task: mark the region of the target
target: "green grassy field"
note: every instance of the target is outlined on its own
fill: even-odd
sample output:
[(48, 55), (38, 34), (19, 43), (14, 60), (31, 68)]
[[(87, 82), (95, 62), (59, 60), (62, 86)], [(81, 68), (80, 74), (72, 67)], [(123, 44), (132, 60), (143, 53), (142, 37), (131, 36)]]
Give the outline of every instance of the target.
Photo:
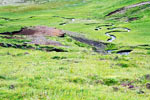
[[(0, 6), (0, 33), (17, 31), (24, 27), (35, 26), (48, 26), (79, 33), (89, 39), (100, 41), (107, 43), (109, 38), (105, 33), (111, 31), (106, 29), (115, 27), (124, 28), (129, 28), (131, 32), (121, 32), (125, 29), (118, 29), (119, 32), (110, 33), (116, 36), (116, 39), (104, 49), (109, 50), (133, 50), (129, 55), (121, 55), (114, 53), (105, 55), (94, 52), (91, 46), (77, 41), (68, 36), (62, 37), (48, 37), (49, 39), (58, 41), (67, 47), (48, 46), (51, 47), (62, 48), (68, 52), (47, 52), (39, 50), (35, 50), (20, 48), (22, 49), (16, 48), (0, 47), (0, 100), (150, 100), (150, 89), (145, 85), (150, 83), (150, 61), (149, 63), (150, 55), (150, 32), (149, 28), (150, 24), (150, 6), (146, 5), (129, 9), (125, 13), (120, 13), (110, 16), (105, 16), (110, 12), (122, 7), (146, 1), (149, 0), (53, 0), (48, 3), (13, 6)], [(5, 39), (0, 34), (0, 43), (20, 44), (29, 40)], [(137, 17), (139, 19), (132, 21), (127, 21), (128, 19)], [(100, 26), (101, 30), (96, 31), (95, 28)], [(76, 20), (74, 22), (66, 18), (72, 18)], [(65, 25), (60, 25), (60, 23), (68, 23)], [(103, 26), (106, 25), (113, 25), (115, 26)]]

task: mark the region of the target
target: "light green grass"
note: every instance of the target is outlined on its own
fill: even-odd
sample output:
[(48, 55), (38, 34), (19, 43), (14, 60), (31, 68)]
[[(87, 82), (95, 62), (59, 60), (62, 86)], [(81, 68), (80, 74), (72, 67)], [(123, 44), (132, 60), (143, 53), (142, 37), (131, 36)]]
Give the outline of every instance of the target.
[[(67, 47), (55, 47), (58, 48), (63, 48), (69, 52), (47, 52), (36, 50), (27, 50), (11, 48), (0, 48), (0, 99), (5, 100), (149, 100), (150, 96), (149, 95), (150, 91), (146, 87), (146, 83), (150, 82), (150, 80), (145, 79), (145, 75), (150, 73), (149, 68), (150, 50), (150, 46), (137, 46), (139, 45), (150, 44), (149, 17), (149, 9), (142, 10), (138, 7), (133, 9), (128, 10), (125, 14), (119, 14), (109, 17), (105, 17), (108, 13), (121, 7), (148, 0), (85, 0), (58, 0), (43, 4), (38, 4), (15, 6), (10, 6), (0, 7), (0, 17), (9, 18), (9, 20), (0, 19), (0, 33), (16, 31), (26, 26), (35, 26), (40, 25), (54, 27), (65, 30), (76, 32), (90, 39), (107, 42), (108, 37), (104, 34), (108, 32), (107, 28), (118, 27), (126, 27), (132, 30), (129, 32), (122, 32), (112, 33), (117, 37), (113, 44), (105, 49), (115, 49), (119, 50), (130, 49), (134, 50), (128, 55), (120, 55), (116, 54), (106, 55), (100, 54), (93, 52), (91, 46), (78, 42), (67, 36), (63, 38), (55, 37), (48, 37), (49, 39), (58, 41)], [(19, 40), (11, 39), (11, 40), (0, 38), (0, 42), (9, 43), (14, 43), (18, 44), (24, 42)], [(132, 82), (135, 87), (134, 89), (130, 89), (121, 85), (122, 82)], [(131, 17), (140, 17), (140, 19), (132, 22), (125, 22), (123, 17), (130, 18)], [(112, 23), (116, 26), (105, 27), (101, 27), (102, 29), (98, 31), (93, 30), (98, 26), (112, 24)], [(62, 18), (60, 17), (75, 18), (75, 22)], [(109, 20), (119, 16), (122, 20)], [(61, 26), (59, 24), (67, 21), (68, 24)], [(113, 90), (113, 87), (119, 87), (118, 91)], [(98, 24), (84, 25), (88, 23), (96, 23)], [(141, 90), (145, 92), (142, 94), (138, 94)], [(61, 16), (59, 17), (52, 17), (54, 16)]]

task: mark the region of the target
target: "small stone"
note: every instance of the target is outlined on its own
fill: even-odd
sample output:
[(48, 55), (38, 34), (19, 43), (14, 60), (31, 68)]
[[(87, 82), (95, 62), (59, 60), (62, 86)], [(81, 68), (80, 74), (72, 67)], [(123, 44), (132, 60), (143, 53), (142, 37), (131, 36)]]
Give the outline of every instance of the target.
[(130, 82), (126, 81), (128, 82), (123, 82), (121, 85), (124, 87), (132, 85), (131, 84), (131, 82)]
[(147, 89), (150, 89), (150, 83), (147, 83), (146, 86)]
[(145, 77), (146, 80), (150, 80), (150, 74), (146, 74)]
[(79, 61), (74, 61), (74, 63), (79, 63)]
[(131, 85), (127, 88), (132, 89), (134, 88), (134, 85)]
[(124, 87), (126, 87), (128, 85), (125, 83), (120, 84)]
[(26, 52), (23, 54), (27, 55), (30, 53)]
[(120, 89), (117, 87), (113, 87), (114, 92), (115, 91), (118, 91)]
[(16, 87), (14, 85), (10, 85), (9, 88), (10, 89), (14, 89)]
[(7, 54), (7, 55), (11, 55), (8, 51)]
[(114, 60), (118, 60), (119, 58), (117, 55), (114, 59)]
[(104, 84), (104, 82), (100, 80), (96, 80), (95, 83), (98, 84)]

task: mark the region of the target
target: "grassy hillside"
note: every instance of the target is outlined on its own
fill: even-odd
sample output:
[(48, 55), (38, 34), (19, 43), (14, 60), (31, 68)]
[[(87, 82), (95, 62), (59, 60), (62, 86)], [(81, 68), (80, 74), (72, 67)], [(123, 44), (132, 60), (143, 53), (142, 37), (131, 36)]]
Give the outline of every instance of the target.
[[(150, 61), (149, 63), (150, 55), (150, 32), (149, 28), (150, 24), (150, 5), (148, 4), (128, 9), (124, 12), (115, 14), (110, 16), (106, 16), (107, 14), (120, 8), (139, 3), (149, 1), (147, 0), (50, 0), (49, 2), (40, 4), (1, 6), (0, 9), (0, 33), (17, 31), (24, 27), (37, 26), (44, 26), (55, 27), (59, 29), (75, 32), (89, 39), (109, 43), (105, 49), (106, 50), (115, 50), (114, 53), (105, 55), (94, 52), (92, 47), (86, 44), (79, 42), (68, 36), (63, 37), (46, 37), (52, 40), (61, 42), (61, 43), (66, 46), (62, 47), (48, 45), (46, 48), (60, 48), (68, 52), (50, 52), (42, 51), (41, 49), (43, 45), (39, 46), (33, 44), (29, 45), (37, 49), (28, 49), (23, 47), (17, 48), (16, 45), (30, 41), (28, 40), (13, 39), (3, 38), (7, 35), (0, 35), (0, 46), (3, 42), (5, 46), (0, 47), (0, 99), (3, 100), (149, 100), (150, 86)], [(121, 50), (133, 50), (129, 55), (122, 55), (115, 53)], [(111, 43), (107, 41), (110, 37), (104, 34), (108, 32), (117, 38)], [(8, 44), (14, 45), (9, 48)], [(126, 28), (131, 30), (129, 31), (125, 30)], [(60, 24), (65, 23), (64, 26)]]

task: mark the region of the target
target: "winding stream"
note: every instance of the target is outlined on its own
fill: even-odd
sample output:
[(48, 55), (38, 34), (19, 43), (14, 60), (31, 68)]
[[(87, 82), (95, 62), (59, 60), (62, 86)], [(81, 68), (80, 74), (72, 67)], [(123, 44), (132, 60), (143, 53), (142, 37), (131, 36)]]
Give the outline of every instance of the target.
[[(80, 34), (73, 32), (68, 31), (64, 31), (65, 33), (74, 39), (80, 42), (93, 46), (95, 48), (94, 52), (95, 51), (99, 53), (107, 54), (111, 54), (116, 52), (118, 54), (123, 55), (127, 55), (133, 50), (119, 50), (121, 51), (113, 50), (109, 50), (105, 51), (104, 48), (106, 47), (107, 43), (105, 43), (98, 41), (90, 40), (84, 37), (85, 36), (80, 36)], [(107, 30), (110, 30), (104, 34), (110, 38), (106, 41), (109, 42), (110, 42), (110, 43), (114, 41), (115, 39), (116, 41), (116, 36), (111, 34), (111, 33), (122, 32), (130, 32), (130, 29), (128, 28), (119, 27), (115, 27), (111, 28), (107, 28)], [(103, 26), (106, 27), (114, 26), (113, 24), (111, 25), (104, 25), (96, 27), (95, 31), (97, 31), (101, 30)]]
[[(120, 32), (130, 32), (130, 29), (129, 28), (119, 27), (115, 27), (113, 28), (107, 28), (107, 30), (113, 30), (115, 31), (106, 32), (105, 34), (109, 37), (111, 37), (106, 41), (110, 42), (114, 42), (112, 41), (116, 40), (116, 36), (109, 33)], [(118, 31), (118, 29), (121, 29), (125, 31)]]
[[(111, 34), (111, 33), (120, 32), (128, 32), (132, 31), (128, 28), (122, 27), (115, 27), (113, 28), (107, 28), (107, 30), (112, 30), (110, 31), (105, 33), (106, 36), (111, 37), (106, 41), (110, 42), (114, 42), (112, 41), (116, 40), (116, 36)], [(117, 51), (116, 53), (122, 55), (127, 55), (133, 50), (119, 50), (121, 51)], [(112, 54), (115, 50), (108, 50), (107, 52), (108, 54)], [(121, 30), (125, 30), (123, 31), (117, 31), (121, 29)], [(114, 31), (113, 32), (113, 30), (114, 30)]]
[[(128, 28), (124, 27), (115, 27), (115, 25), (113, 24), (108, 24), (104, 25), (101, 25), (96, 27), (95, 30), (95, 31), (99, 31), (104, 27), (108, 27), (107, 30), (110, 30), (104, 34), (110, 38), (106, 41), (109, 42), (110, 42), (110, 43), (114, 41), (114, 39), (115, 41), (117, 37), (111, 33), (122, 32), (128, 32), (132, 31)], [(78, 41), (85, 43), (94, 47), (98, 48), (96, 51), (97, 51), (100, 53), (104, 52), (103, 53), (105, 52), (99, 48), (103, 48), (104, 48), (104, 44), (102, 43), (100, 43), (96, 41), (89, 40), (85, 38), (77, 36), (73, 36), (74, 35), (69, 32), (65, 32), (67, 33), (73, 38)], [(52, 16), (54, 17), (58, 17), (69, 20), (69, 22), (66, 22), (58, 24), (60, 25), (65, 25), (70, 23), (70, 22), (74, 22), (76, 21), (75, 18), (71, 18), (56, 16)], [(119, 50), (121, 51), (117, 51), (116, 53), (122, 55), (127, 55), (133, 50)], [(111, 54), (117, 50), (107, 50), (106, 52), (109, 54)], [(77, 33), (73, 34), (75, 35)], [(87, 25), (89, 25), (88, 23)], [(110, 27), (112, 28), (109, 28)]]
[(105, 34), (109, 37), (111, 37), (106, 41), (110, 42), (113, 42), (116, 38), (116, 36), (112, 35), (107, 32)]

